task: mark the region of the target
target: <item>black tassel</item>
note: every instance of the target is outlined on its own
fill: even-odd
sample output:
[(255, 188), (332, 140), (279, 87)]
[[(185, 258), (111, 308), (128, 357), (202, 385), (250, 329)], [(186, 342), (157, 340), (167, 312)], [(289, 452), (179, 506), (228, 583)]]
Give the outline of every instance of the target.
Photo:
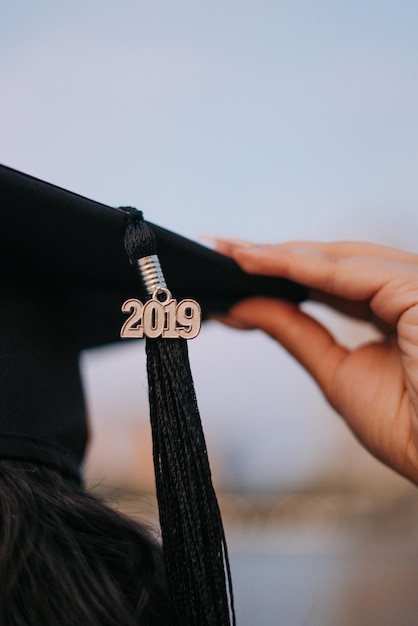
[[(150, 338), (146, 337), (146, 345), (150, 408), (157, 495), (168, 583), (174, 614), (174, 626), (228, 626), (236, 624), (232, 592), (231, 576), (224, 530), (218, 504), (212, 483), (207, 453), (189, 362), (187, 344), (184, 339)], [(131, 262), (135, 264), (140, 258), (156, 254), (155, 240), (152, 232), (139, 211), (130, 211), (125, 238), (125, 247)]]

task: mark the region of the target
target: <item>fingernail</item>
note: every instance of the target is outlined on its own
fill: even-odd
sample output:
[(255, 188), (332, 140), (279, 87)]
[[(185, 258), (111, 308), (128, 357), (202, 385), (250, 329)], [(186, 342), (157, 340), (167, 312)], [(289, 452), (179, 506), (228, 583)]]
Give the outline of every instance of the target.
[(250, 249), (256, 246), (253, 243), (248, 241), (233, 238), (213, 237), (209, 237), (205, 236), (204, 239), (211, 242), (216, 250), (220, 252), (225, 253), (232, 251), (236, 249), (243, 249), (241, 248)]

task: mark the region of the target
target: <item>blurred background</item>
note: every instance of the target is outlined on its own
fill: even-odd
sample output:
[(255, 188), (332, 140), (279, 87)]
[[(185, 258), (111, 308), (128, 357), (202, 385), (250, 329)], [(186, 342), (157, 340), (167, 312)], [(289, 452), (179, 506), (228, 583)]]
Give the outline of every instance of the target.
[[(0, 25), (1, 100), (0, 145), (2, 163), (107, 204), (143, 208), (146, 218), (191, 238), (214, 235), (231, 236), (257, 241), (357, 239), (373, 241), (418, 251), (418, 45), (418, 4), (412, 0), (291, 1), (251, 0), (176, 1), (96, 0), (70, 2), (3, 0)], [(416, 490), (362, 451), (338, 416), (328, 407), (309, 378), (281, 348), (257, 332), (241, 333), (210, 322), (189, 348), (198, 398), (229, 540), (239, 626), (285, 626), (418, 625), (418, 502)], [(130, 514), (157, 524), (147, 407), (147, 388), (143, 346), (128, 344), (84, 353), (82, 365), (93, 436), (86, 467), (89, 486), (103, 492)], [(304, 305), (329, 324), (340, 340), (351, 346), (374, 338), (374, 330), (312, 305)]]

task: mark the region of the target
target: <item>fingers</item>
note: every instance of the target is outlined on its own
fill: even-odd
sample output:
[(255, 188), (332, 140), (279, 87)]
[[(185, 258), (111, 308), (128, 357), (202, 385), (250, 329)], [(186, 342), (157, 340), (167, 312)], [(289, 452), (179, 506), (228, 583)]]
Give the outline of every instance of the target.
[[(418, 255), (396, 248), (373, 243), (353, 241), (325, 242), (325, 243), (305, 241), (301, 240), (282, 243), (272, 247), (277, 247), (297, 250), (314, 251), (321, 252), (328, 255), (338, 257), (351, 257), (355, 256), (368, 257), (390, 260), (405, 263), (418, 263)], [(240, 248), (253, 248), (258, 246), (248, 241), (230, 238), (216, 238), (211, 240), (213, 240), (218, 251), (229, 256), (233, 255), (236, 250)]]
[(294, 280), (312, 288), (334, 295), (359, 300), (369, 299), (381, 285), (384, 280), (388, 280), (395, 271), (390, 272), (389, 262), (383, 262), (374, 258), (366, 257), (338, 257), (316, 249), (306, 248), (293, 248), (282, 246), (261, 246), (256, 248), (236, 249), (234, 253), (234, 257), (245, 271), (253, 274), (258, 273), (266, 275), (277, 275)]
[(232, 324), (238, 327), (258, 327), (280, 343), (303, 365), (319, 384), (328, 398), (331, 396), (333, 378), (337, 369), (348, 353), (346, 349), (339, 345), (328, 331), (318, 322), (304, 313), (293, 304), (268, 298), (255, 298), (237, 304), (230, 310), (229, 319)]
[[(394, 325), (404, 310), (418, 303), (418, 256), (373, 244), (316, 244), (299, 242), (289, 244), (242, 247), (228, 243), (229, 255), (233, 257), (245, 271), (255, 274), (274, 275), (281, 276), (303, 284), (317, 292), (317, 298), (332, 304), (332, 300), (341, 299), (364, 302), (371, 308), (372, 312), (389, 325)], [(351, 257), (349, 251), (354, 249), (365, 254)], [(360, 316), (365, 317), (366, 312), (363, 306)], [(406, 255), (407, 262), (399, 261)], [(375, 256), (380, 249), (380, 256)]]
[(367, 257), (395, 261), (404, 263), (418, 263), (418, 255), (396, 248), (373, 243), (356, 241), (349, 241), (327, 242), (323, 243), (317, 242), (295, 241), (282, 244), (284, 246), (290, 248), (302, 248), (316, 250), (331, 256), (340, 257)]

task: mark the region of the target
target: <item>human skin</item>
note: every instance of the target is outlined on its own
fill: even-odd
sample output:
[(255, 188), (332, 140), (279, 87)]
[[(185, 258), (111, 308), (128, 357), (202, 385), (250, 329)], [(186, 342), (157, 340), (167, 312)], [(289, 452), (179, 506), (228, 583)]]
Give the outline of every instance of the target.
[(216, 250), (232, 258), (248, 273), (285, 277), (310, 287), (310, 299), (321, 302), (352, 317), (371, 321), (381, 332), (381, 339), (350, 349), (338, 343), (327, 328), (295, 304), (270, 298), (254, 298), (235, 304), (221, 322), (244, 329), (259, 328), (283, 345), (306, 369), (316, 381), (329, 402), (341, 415), (363, 445), (381, 461), (412, 481), (418, 484), (418, 255), (392, 248), (369, 243), (349, 242), (323, 243), (298, 241), (274, 245), (255, 245), (230, 239), (216, 239)]

